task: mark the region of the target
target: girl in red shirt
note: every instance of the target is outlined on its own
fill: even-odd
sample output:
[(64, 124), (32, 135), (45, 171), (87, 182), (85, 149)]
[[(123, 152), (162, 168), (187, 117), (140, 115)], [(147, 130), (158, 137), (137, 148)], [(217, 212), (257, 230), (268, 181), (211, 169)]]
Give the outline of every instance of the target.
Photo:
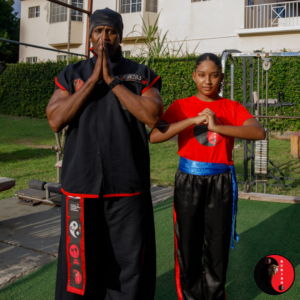
[(251, 140), (265, 139), (265, 132), (257, 120), (239, 103), (219, 96), (220, 87), (224, 77), (220, 60), (215, 54), (205, 53), (197, 59), (193, 78), (197, 86), (198, 91), (197, 95), (184, 99), (175, 100), (165, 113), (158, 127), (151, 132), (150, 139), (151, 144), (165, 141), (178, 134), (178, 153), (180, 157), (179, 167), (175, 176), (174, 205), (175, 257), (175, 271), (177, 292), (179, 300), (217, 300), (226, 298), (225, 288), (226, 274), (228, 264), (230, 237), (231, 235), (231, 246), (234, 250), (233, 238), (238, 239), (235, 229), (238, 193), (232, 157), (232, 152), (235, 138)]

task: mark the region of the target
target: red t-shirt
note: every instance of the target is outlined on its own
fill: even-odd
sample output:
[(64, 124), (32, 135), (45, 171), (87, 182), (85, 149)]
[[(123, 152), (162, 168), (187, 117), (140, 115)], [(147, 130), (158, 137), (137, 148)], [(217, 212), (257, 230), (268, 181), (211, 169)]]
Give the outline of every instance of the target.
[[(209, 131), (206, 125), (196, 125), (189, 127), (178, 134), (178, 153), (180, 156), (191, 160), (203, 162), (218, 163), (229, 165), (233, 165), (232, 152), (234, 144), (234, 137), (225, 136)], [(211, 109), (216, 115), (217, 123), (221, 125), (238, 126), (242, 126), (246, 120), (253, 117), (244, 106), (237, 102), (225, 98), (221, 98), (212, 102), (206, 102), (199, 99), (195, 96), (184, 99), (175, 100), (169, 108), (165, 112), (162, 119), (170, 124), (181, 121), (188, 118), (196, 116), (206, 108)]]

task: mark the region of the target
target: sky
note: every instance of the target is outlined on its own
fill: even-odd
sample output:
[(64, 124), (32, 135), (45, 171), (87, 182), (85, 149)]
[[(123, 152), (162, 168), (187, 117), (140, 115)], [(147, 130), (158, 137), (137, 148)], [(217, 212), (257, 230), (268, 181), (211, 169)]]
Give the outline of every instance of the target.
[[(13, 6), (14, 10), (20, 14), (21, 4), (21, 0), (14, 0), (15, 4)], [(17, 16), (20, 17), (20, 15)]]

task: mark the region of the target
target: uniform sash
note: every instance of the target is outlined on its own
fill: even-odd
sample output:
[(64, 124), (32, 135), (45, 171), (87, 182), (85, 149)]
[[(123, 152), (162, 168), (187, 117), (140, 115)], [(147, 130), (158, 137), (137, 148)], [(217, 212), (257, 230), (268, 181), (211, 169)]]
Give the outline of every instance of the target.
[(85, 232), (84, 209), (84, 200), (90, 198), (99, 198), (99, 195), (89, 195), (77, 194), (69, 193), (62, 189), (61, 190), (66, 196), (66, 246), (67, 262), (68, 274), (67, 291), (76, 294), (83, 296), (85, 294), (86, 282), (86, 274), (85, 251)]
[(179, 170), (187, 174), (205, 176), (221, 174), (230, 170), (232, 175), (233, 202), (232, 207), (232, 214), (231, 237), (231, 248), (235, 250), (234, 239), (238, 242), (239, 241), (239, 237), (236, 232), (236, 221), (237, 209), (238, 193), (238, 189), (234, 165), (230, 165), (214, 163), (199, 162), (180, 157)]

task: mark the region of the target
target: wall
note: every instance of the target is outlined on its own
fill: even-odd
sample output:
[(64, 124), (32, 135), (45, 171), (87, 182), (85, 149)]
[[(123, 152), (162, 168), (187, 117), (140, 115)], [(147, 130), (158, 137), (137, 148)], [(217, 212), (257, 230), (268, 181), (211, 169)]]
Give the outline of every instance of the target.
[[(59, 23), (49, 24), (50, 12), (50, 2), (43, 0), (23, 0), (21, 3), (21, 14), (20, 37), (20, 42), (32, 44), (49, 48), (59, 49), (63, 51), (67, 51), (67, 43), (68, 21)], [(70, 52), (85, 54), (85, 39), (86, 17), (84, 14), (83, 16), (84, 23), (78, 22), (72, 22), (73, 26), (72, 39), (74, 43), (71, 47)], [(48, 60), (57, 61), (57, 55), (65, 55), (62, 53), (54, 52), (30, 47), (20, 46), (19, 61), (26, 61), (26, 57), (37, 57), (39, 61), (46, 61)], [(28, 18), (29, 7), (33, 7), (34, 6), (40, 6), (40, 17), (34, 18)], [(55, 39), (65, 41), (65, 44), (60, 46), (52, 47), (49, 45), (49, 41), (53, 40), (53, 35), (60, 35)], [(73, 37), (74, 31), (78, 34), (82, 36), (81, 38)], [(87, 9), (87, 1), (84, 0), (84, 9)], [(50, 27), (59, 27), (57, 31)], [(82, 40), (81, 44), (77, 43)], [(78, 31), (78, 26), (80, 27)], [(75, 24), (80, 23), (82, 24)]]

